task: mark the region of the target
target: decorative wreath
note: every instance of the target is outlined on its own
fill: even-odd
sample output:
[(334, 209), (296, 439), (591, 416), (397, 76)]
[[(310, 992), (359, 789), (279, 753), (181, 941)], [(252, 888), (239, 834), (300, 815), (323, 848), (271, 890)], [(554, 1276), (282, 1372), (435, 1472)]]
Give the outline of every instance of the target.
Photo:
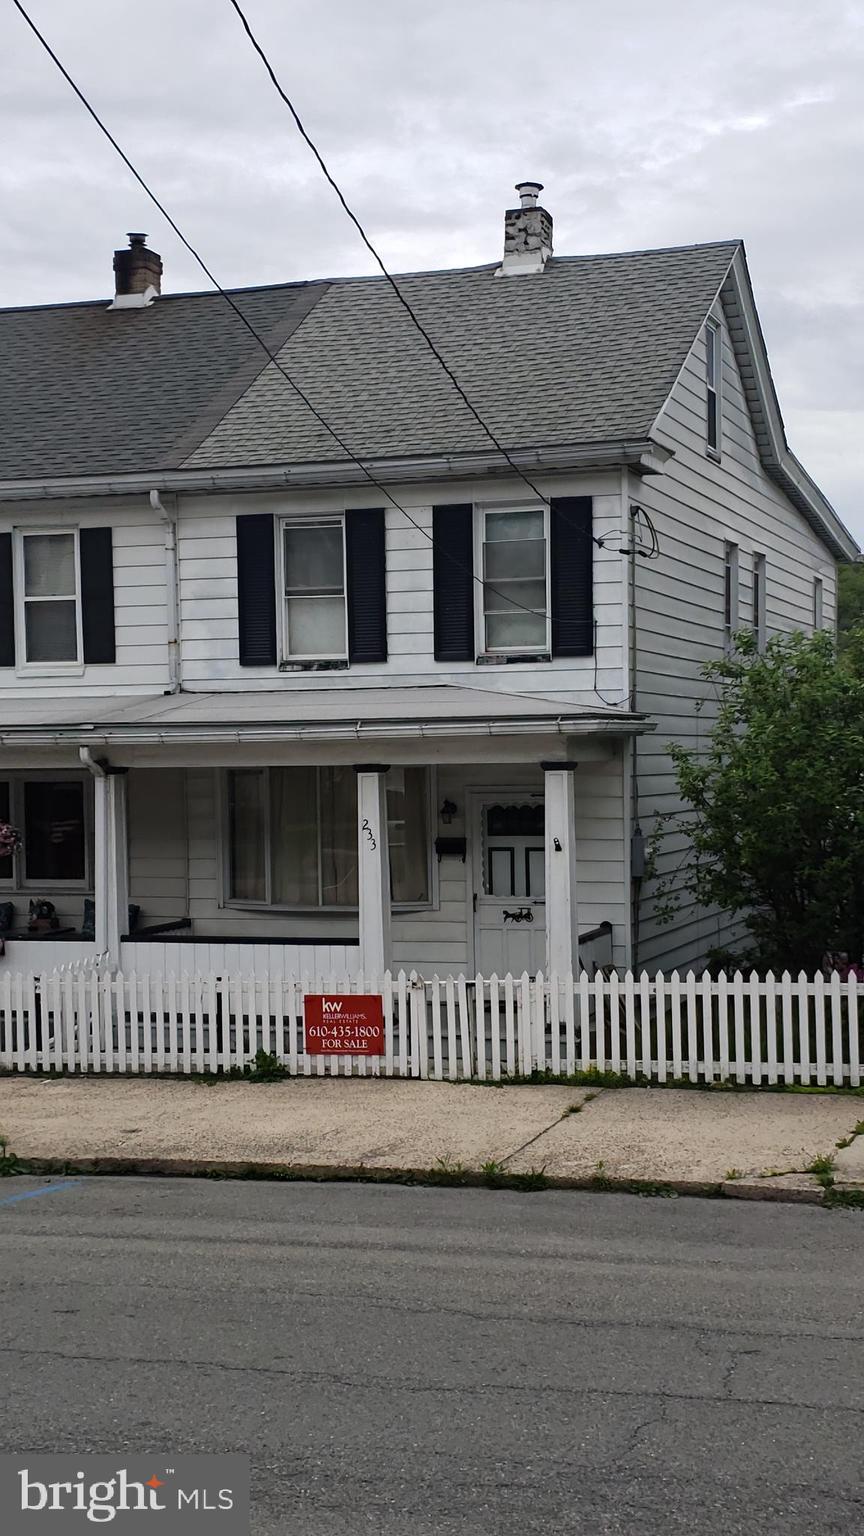
[(18, 829), (7, 822), (0, 821), (0, 858), (5, 858), (12, 855), (22, 847), (22, 838)]

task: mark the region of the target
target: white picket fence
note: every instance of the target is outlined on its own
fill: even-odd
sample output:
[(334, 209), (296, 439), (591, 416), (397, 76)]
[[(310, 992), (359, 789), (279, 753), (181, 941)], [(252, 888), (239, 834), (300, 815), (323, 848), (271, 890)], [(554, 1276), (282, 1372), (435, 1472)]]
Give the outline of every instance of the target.
[[(422, 978), (402, 972), (382, 979), (266, 976), (112, 974), (90, 960), (40, 976), (0, 972), (0, 1070), (87, 1073), (224, 1073), (249, 1067), (260, 1050), (277, 1059), (290, 1073), (493, 1081), (534, 1074), (612, 1073), (647, 1081), (732, 1082), (744, 1085), (860, 1085), (864, 983), (832, 977), (648, 975), (558, 977)], [(303, 999), (306, 993), (381, 993), (386, 1047), (382, 1056), (311, 1055), (304, 1046)]]

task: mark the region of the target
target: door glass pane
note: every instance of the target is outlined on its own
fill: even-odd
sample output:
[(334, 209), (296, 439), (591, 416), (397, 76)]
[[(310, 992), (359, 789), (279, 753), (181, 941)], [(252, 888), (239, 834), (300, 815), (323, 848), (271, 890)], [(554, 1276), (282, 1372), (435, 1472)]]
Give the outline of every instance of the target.
[(345, 656), (345, 600), (341, 597), (321, 597), (287, 598), (287, 633), (289, 654), (295, 656)]
[(321, 844), (322, 905), (356, 905), (358, 901), (358, 837), (357, 814), (357, 777), (352, 767), (320, 768)]
[(80, 781), (51, 781), (35, 780), (24, 785), (24, 841), (26, 876), (29, 881), (39, 880), (84, 881), (85, 865), (84, 786)]
[(428, 844), (427, 771), (420, 767), (390, 768), (387, 778), (388, 837), (390, 862), (391, 896), (394, 903), (429, 901), (429, 849)]
[(546, 642), (546, 623), (545, 616), (516, 611), (506, 614), (486, 614), (486, 644), (491, 649), (506, 649), (510, 647), (530, 647), (542, 649)]
[(341, 524), (317, 527), (284, 527), (284, 536), (286, 593), (320, 591), (339, 592), (343, 589), (343, 532)]
[(77, 660), (77, 640), (76, 605), (74, 601), (55, 601), (25, 602), (25, 621), (26, 653), (28, 662), (59, 661)]
[(313, 766), (271, 770), (271, 802), (270, 851), (272, 875), (272, 901), (278, 904), (305, 906), (318, 906), (318, 831), (316, 770)]
[(266, 774), (257, 770), (249, 771), (242, 770), (229, 773), (230, 895), (237, 900), (262, 901), (266, 900), (265, 855), (266, 807)]
[(545, 896), (545, 848), (525, 848), (526, 880), (526, 895), (534, 899), (539, 900)]
[(23, 541), (24, 565), (24, 584), (25, 596), (74, 596), (76, 589), (73, 534), (41, 534), (26, 536)]
[(515, 860), (513, 847), (491, 848), (489, 856), (489, 894), (500, 897), (511, 897), (514, 893)]

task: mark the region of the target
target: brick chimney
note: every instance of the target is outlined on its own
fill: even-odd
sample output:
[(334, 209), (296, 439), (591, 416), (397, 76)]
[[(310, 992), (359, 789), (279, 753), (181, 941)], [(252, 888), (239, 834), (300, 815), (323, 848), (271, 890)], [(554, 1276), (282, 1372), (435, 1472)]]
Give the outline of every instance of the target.
[(115, 296), (110, 308), (139, 308), (149, 305), (161, 292), (162, 261), (160, 255), (146, 246), (146, 234), (134, 232), (128, 235), (129, 249), (115, 251), (113, 262), (115, 277)]
[(520, 197), (521, 207), (505, 211), (504, 259), (495, 276), (542, 272), (547, 260), (552, 253), (552, 239), (553, 221), (549, 212), (537, 204), (544, 185), (538, 182), (526, 181), (516, 185), (515, 189)]

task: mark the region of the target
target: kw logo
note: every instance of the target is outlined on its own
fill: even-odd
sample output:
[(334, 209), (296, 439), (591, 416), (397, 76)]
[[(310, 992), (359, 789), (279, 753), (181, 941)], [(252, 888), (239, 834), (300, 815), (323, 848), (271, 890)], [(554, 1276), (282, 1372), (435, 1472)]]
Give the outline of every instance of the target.
[(332, 1001), (324, 1000), (322, 1010), (324, 1014), (341, 1014), (343, 1007), (342, 1001)]

